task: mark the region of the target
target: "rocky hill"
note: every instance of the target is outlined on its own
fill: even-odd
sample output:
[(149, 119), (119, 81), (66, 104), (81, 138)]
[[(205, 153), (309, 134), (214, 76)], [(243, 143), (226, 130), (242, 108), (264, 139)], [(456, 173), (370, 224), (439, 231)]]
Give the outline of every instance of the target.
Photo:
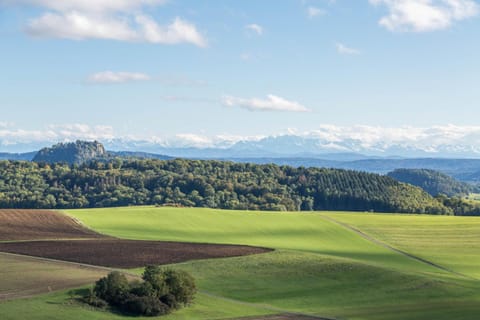
[(55, 163), (81, 164), (91, 160), (108, 158), (108, 154), (102, 144), (96, 141), (91, 142), (83, 141), (77, 141), (70, 143), (59, 143), (51, 147), (41, 149), (33, 159), (34, 162)]

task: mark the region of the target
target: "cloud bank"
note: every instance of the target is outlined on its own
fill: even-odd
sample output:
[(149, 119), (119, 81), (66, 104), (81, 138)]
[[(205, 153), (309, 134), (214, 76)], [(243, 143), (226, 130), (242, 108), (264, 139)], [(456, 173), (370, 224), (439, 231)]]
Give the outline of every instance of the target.
[(122, 83), (134, 81), (147, 81), (152, 78), (148, 75), (143, 73), (125, 72), (121, 72), (106, 71), (93, 74), (88, 78), (88, 82), (93, 83)]
[(208, 43), (204, 35), (197, 29), (195, 25), (179, 17), (174, 18), (169, 24), (161, 25), (151, 17), (142, 12), (143, 8), (149, 6), (159, 6), (165, 4), (167, 0), (43, 0), (22, 0), (18, 1), (8, 0), (0, 1), (4, 4), (11, 5), (27, 5), (40, 7), (46, 10), (41, 16), (31, 19), (25, 29), (26, 33), (33, 37), (42, 38), (57, 38), (77, 40), (96, 39), (103, 39), (133, 42), (143, 42), (169, 45), (187, 43), (200, 47), (206, 47)]
[(389, 13), (380, 19), (379, 24), (387, 29), (391, 31), (410, 32), (427, 32), (449, 28), (453, 23), (467, 19), (476, 16), (479, 12), (479, 6), (474, 0), (369, 0), (370, 3), (376, 6), (385, 6)]
[(309, 109), (299, 103), (294, 101), (290, 101), (284, 98), (274, 95), (270, 94), (265, 98), (242, 98), (231, 96), (224, 96), (222, 100), (223, 105), (227, 107), (238, 107), (246, 109), (250, 111), (275, 111), (298, 112), (306, 112), (310, 111)]
[(466, 157), (480, 157), (480, 126), (461, 126), (451, 125), (424, 127), (414, 127), (410, 126), (392, 127), (358, 125), (354, 126), (319, 125), (316, 130), (302, 131), (291, 129), (282, 134), (241, 136), (237, 135), (209, 135), (184, 132), (171, 136), (124, 136), (117, 134), (111, 126), (91, 126), (83, 124), (67, 124), (65, 125), (53, 125), (37, 130), (29, 130), (17, 128), (13, 125), (0, 128), (0, 145), (1, 151), (28, 151), (35, 150), (33, 146), (41, 147), (62, 141), (87, 140), (98, 140), (111, 145), (115, 145), (117, 150), (130, 150), (145, 151), (146, 146), (151, 151), (163, 148), (217, 148), (221, 149), (234, 148), (239, 142), (242, 150), (274, 150), (281, 154), (304, 153), (317, 154), (337, 152), (354, 152), (370, 155), (399, 156)]

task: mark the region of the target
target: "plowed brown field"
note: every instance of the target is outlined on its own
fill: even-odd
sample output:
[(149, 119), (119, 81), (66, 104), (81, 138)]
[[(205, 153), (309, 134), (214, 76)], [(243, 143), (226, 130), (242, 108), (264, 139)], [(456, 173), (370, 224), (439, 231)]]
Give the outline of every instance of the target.
[(93, 283), (101, 277), (105, 276), (109, 271), (105, 269), (77, 265), (66, 262), (54, 261), (44, 261), (37, 258), (21, 256), (17, 256), (4, 253), (0, 253), (0, 301), (28, 297), (50, 292), (77, 287)]
[(150, 264), (162, 265), (200, 259), (232, 257), (262, 253), (272, 251), (269, 249), (244, 246), (186, 243), (151, 241), (142, 241), (111, 239), (101, 240), (72, 240), (17, 242), (0, 243), (0, 251), (4, 252), (20, 254), (100, 266), (119, 268), (130, 268), (143, 267)]
[(69, 239), (81, 239), (102, 238), (103, 236), (85, 227), (72, 218), (57, 212), (44, 210), (23, 210), (9, 209), (7, 210), (0, 210), (0, 241), (38, 240)]

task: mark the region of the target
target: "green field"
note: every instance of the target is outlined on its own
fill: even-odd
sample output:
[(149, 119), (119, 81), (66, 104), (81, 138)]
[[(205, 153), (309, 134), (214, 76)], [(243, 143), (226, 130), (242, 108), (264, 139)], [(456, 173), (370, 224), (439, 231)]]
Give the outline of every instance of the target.
[(100, 268), (88, 268), (68, 263), (49, 261), (33, 258), (0, 253), (0, 301), (7, 299), (11, 299), (56, 291), (67, 288), (88, 284), (107, 274), (109, 272)]
[(372, 215), (364, 216), (356, 214), (329, 214), (330, 217), (354, 227), (366, 233), (395, 247), (429, 260), (455, 271), (480, 280), (480, 219), (476, 217), (465, 217), (392, 215)]
[[(109, 209), (73, 210), (67, 212), (91, 228), (120, 238), (242, 244), (276, 248), (274, 252), (260, 255), (223, 259), (195, 261), (174, 265), (193, 273), (201, 291), (196, 305), (166, 319), (224, 319), (255, 314), (280, 313), (287, 311), (343, 319), (450, 319), (480, 319), (480, 281), (476, 280), (480, 263), (480, 245), (475, 240), (480, 238), (480, 220), (469, 218), (338, 213), (278, 213), (143, 207)], [(6, 319), (21, 319), (25, 318), (48, 319), (50, 313), (61, 312), (58, 318), (85, 319), (115, 319), (119, 317), (97, 312), (68, 302), (68, 293), (60, 293), (22, 301), (16, 301), (0, 304), (0, 314), (14, 315)], [(349, 226), (387, 244), (428, 261), (422, 261), (395, 251), (352, 230)], [(30, 310), (39, 310), (36, 314), (29, 314)]]
[(443, 271), (405, 257), (372, 242), (364, 239), (355, 233), (324, 218), (321, 214), (303, 213), (256, 212), (236, 211), (228, 211), (205, 209), (190, 209), (139, 207), (86, 210), (73, 210), (67, 212), (82, 221), (88, 226), (102, 233), (128, 239), (142, 239), (253, 245), (285, 250), (292, 250), (319, 254), (351, 259), (357, 262), (363, 262), (375, 266), (391, 268), (404, 272), (419, 272), (448, 275)]
[[(79, 303), (71, 297), (70, 291), (65, 291), (28, 299), (24, 299), (11, 301), (4, 303), (0, 303), (0, 314), (2, 320), (36, 319), (55, 320), (110, 320), (133, 319), (153, 319), (142, 317), (130, 317), (122, 315), (118, 315), (107, 311), (99, 311)], [(241, 316), (269, 314), (273, 312), (261, 308), (224, 300), (220, 298), (213, 298), (204, 294), (197, 294), (195, 305), (191, 307), (183, 309), (174, 314), (158, 319), (173, 320), (185, 320), (194, 319), (203, 320), (232, 318)]]

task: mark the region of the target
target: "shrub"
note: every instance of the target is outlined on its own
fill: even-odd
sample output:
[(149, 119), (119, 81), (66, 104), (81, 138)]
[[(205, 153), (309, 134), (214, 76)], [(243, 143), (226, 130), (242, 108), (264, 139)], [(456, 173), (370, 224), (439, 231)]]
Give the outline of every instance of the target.
[(156, 316), (168, 314), (170, 310), (169, 306), (163, 303), (157, 298), (153, 296), (138, 296), (134, 294), (128, 294), (125, 300), (122, 308), (125, 312), (136, 315), (152, 316)]
[(96, 282), (95, 286), (94, 291), (97, 297), (106, 301), (112, 305), (121, 305), (124, 299), (125, 295), (129, 292), (130, 288), (128, 281), (124, 275), (117, 271), (115, 271), (110, 273), (107, 277), (102, 278)]
[(84, 302), (94, 307), (101, 308), (105, 308), (108, 304), (106, 301), (96, 296), (96, 295), (93, 289), (90, 289), (88, 293), (83, 297), (83, 302)]
[(194, 279), (191, 275), (186, 272), (169, 269), (162, 269), (156, 266), (147, 266), (142, 276), (143, 282), (138, 281), (129, 283), (125, 276), (118, 272), (112, 272), (106, 277), (99, 279), (96, 283), (94, 288), (84, 297), (84, 301), (91, 305), (99, 307), (105, 307), (107, 303), (123, 312), (134, 315), (153, 316), (164, 315), (176, 310), (193, 302), (194, 297), (197, 291)]

